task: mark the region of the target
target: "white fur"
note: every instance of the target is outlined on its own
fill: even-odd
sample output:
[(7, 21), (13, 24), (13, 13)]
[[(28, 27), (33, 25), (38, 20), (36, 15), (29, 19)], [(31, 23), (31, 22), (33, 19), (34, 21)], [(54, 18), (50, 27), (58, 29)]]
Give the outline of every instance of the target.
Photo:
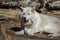
[[(29, 35), (34, 35), (34, 33), (40, 32), (44, 32), (44, 31), (48, 33), (53, 33), (48, 35), (49, 36), (60, 36), (60, 20), (58, 18), (54, 17), (41, 14), (37, 13), (34, 9), (33, 13), (31, 10), (34, 8), (30, 7), (25, 7), (24, 9), (23, 7), (23, 12), (20, 13), (21, 16), (26, 17), (26, 20), (30, 20), (34, 22), (30, 25), (32, 26), (26, 27), (25, 27), (24, 31), (25, 29), (25, 33), (27, 33)], [(22, 14), (25, 13), (25, 15)], [(29, 12), (29, 16), (28, 14)]]
[(17, 35), (21, 35), (24, 34), (24, 30), (20, 31), (14, 33)]

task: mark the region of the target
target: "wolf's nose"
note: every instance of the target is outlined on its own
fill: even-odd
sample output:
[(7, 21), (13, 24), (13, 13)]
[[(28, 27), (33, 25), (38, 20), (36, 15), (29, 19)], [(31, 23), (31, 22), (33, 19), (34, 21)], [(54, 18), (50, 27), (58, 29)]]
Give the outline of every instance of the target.
[(23, 19), (26, 20), (25, 16)]

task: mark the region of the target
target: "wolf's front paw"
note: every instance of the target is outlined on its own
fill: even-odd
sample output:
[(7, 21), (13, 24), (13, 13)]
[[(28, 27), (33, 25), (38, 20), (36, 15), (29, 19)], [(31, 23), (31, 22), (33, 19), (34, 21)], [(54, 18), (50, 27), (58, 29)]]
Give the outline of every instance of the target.
[(48, 36), (52, 38), (54, 38), (60, 36), (60, 34), (49, 34)]
[(24, 34), (24, 30), (20, 31), (14, 33), (17, 35), (23, 35)]
[(34, 34), (30, 32), (30, 34), (28, 31), (27, 35), (31, 36), (35, 35)]
[(35, 34), (30, 30), (32, 29), (25, 29), (25, 33), (30, 36), (33, 36)]

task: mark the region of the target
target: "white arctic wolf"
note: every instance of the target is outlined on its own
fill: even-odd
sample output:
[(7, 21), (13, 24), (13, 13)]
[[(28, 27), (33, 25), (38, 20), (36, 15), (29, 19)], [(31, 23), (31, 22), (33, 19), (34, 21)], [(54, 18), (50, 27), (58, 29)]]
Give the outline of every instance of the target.
[(51, 36), (56, 36), (54, 37), (59, 36), (60, 36), (60, 20), (58, 18), (54, 17), (41, 14), (40, 14), (37, 12), (36, 12), (34, 8), (30, 7), (21, 8), (23, 9), (23, 11), (19, 13), (20, 17), (24, 20), (24, 26), (25, 26), (24, 30), (26, 34), (31, 35), (35, 35), (33, 34), (39, 32), (43, 32), (52, 33), (47, 36)]

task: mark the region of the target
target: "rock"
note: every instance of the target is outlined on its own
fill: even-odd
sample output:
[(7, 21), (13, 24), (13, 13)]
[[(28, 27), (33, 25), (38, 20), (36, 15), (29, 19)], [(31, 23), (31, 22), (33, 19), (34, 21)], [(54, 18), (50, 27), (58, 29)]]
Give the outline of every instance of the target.
[(53, 2), (47, 3), (45, 4), (45, 8), (48, 10), (60, 10), (60, 1), (55, 1)]

